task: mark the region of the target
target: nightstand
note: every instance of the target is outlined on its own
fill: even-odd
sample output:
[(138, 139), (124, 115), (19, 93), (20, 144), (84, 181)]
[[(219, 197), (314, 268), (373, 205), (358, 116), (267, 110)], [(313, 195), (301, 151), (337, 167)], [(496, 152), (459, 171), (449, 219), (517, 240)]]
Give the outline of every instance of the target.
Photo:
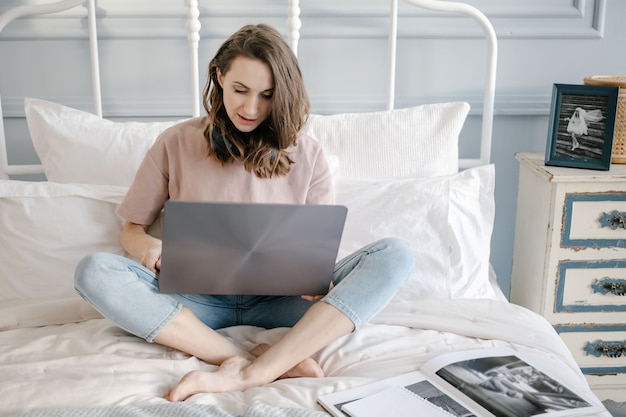
[(520, 162), (519, 183), (511, 289), (511, 302), (521, 305), (543, 316), (553, 325), (572, 353), (595, 393), (602, 399), (626, 401), (626, 165), (612, 165), (610, 171), (601, 171), (545, 166), (543, 153), (518, 153), (515, 158)]

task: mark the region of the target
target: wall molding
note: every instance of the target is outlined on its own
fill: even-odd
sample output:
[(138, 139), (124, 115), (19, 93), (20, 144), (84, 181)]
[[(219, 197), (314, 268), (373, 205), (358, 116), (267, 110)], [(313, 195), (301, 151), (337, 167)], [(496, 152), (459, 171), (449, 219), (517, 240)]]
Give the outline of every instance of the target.
[[(466, 0), (490, 17), (499, 39), (558, 39), (565, 38), (598, 39), (604, 36), (604, 22), (607, 11), (607, 0), (564, 0), (549, 2), (542, 0), (522, 1)], [(129, 2), (125, 0), (107, 0), (98, 2), (97, 15), (99, 36), (103, 39), (185, 39), (186, 5), (182, 2), (175, 3), (168, 0), (152, 0), (148, 2)], [(312, 1), (302, 0), (301, 5), (303, 26), (301, 40), (336, 38), (356, 39), (385, 38), (387, 34), (389, 5), (379, 0), (316, 0)], [(240, 1), (214, 0), (200, 7), (201, 39), (224, 39), (236, 28), (246, 23), (264, 21), (286, 31), (286, 2), (259, 0), (242, 5)], [(482, 37), (482, 31), (471, 19), (418, 9), (401, 1), (398, 28), (399, 38), (460, 39)], [(62, 13), (18, 19), (7, 26), (0, 36), (0, 40), (57, 39), (86, 39), (86, 8), (80, 6)], [(0, 13), (7, 7), (0, 5)]]
[[(103, 110), (105, 118), (127, 117), (131, 118), (144, 117), (191, 117), (191, 106), (187, 97), (179, 96), (173, 96), (147, 100), (143, 98), (127, 98), (103, 99)], [(552, 96), (546, 95), (502, 95), (495, 98), (495, 116), (549, 116)], [(318, 97), (311, 95), (312, 113), (329, 114), (355, 112), (377, 111), (385, 109), (386, 103), (384, 98), (365, 98), (360, 96), (353, 99), (348, 98)], [(445, 96), (441, 95), (425, 98), (411, 97), (397, 98), (396, 103), (396, 108), (401, 108), (424, 104), (445, 102), (464, 101), (468, 102), (471, 107), (470, 115), (482, 115), (483, 101), (483, 96)], [(78, 97), (50, 96), (38, 98), (66, 105), (70, 107), (91, 111), (93, 104), (91, 97)], [(2, 98), (4, 117), (9, 118), (24, 118), (23, 98), (7, 96)]]

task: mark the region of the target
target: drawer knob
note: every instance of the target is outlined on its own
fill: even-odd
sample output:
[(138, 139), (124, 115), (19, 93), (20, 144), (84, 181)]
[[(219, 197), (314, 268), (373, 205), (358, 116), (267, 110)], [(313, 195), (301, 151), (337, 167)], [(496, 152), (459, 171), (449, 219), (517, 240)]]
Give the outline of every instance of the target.
[(603, 212), (599, 220), (601, 224), (601, 227), (609, 227), (614, 230), (618, 228), (626, 229), (626, 212), (620, 212), (615, 210), (609, 213)]
[(626, 295), (626, 280), (622, 279), (614, 279), (607, 277), (600, 279), (595, 279), (591, 285), (594, 293), (599, 293), (604, 294), (611, 293), (614, 295), (622, 296)]
[(622, 356), (626, 350), (626, 346), (625, 342), (615, 341), (606, 341), (598, 340), (594, 342), (587, 342), (584, 348), (585, 352), (589, 355), (597, 357), (605, 356), (611, 358), (618, 358)]

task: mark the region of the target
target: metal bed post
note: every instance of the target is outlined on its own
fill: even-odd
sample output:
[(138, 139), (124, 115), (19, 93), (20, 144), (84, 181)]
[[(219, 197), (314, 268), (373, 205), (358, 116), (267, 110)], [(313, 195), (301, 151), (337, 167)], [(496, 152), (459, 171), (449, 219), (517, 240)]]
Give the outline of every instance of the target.
[(4, 128), (2, 107), (1, 98), (0, 96), (0, 179), (9, 179), (9, 176), (7, 172), (8, 164), (8, 160), (6, 146), (5, 130)]
[(300, 31), (302, 23), (300, 19), (300, 13), (299, 0), (289, 0), (288, 5), (288, 16), (287, 20), (288, 38), (289, 45), (296, 56), (298, 55), (298, 47), (300, 36)]
[(395, 106), (395, 82), (396, 68), (397, 36), (398, 5), (398, 0), (390, 0), (390, 16), (389, 39), (388, 84), (387, 110), (392, 110)]
[(200, 37), (199, 33), (201, 28), (201, 24), (199, 18), (199, 9), (197, 0), (188, 0), (188, 17), (186, 26), (187, 32), (187, 38), (189, 42), (191, 65), (192, 87), (192, 114), (195, 118), (200, 115), (200, 94), (199, 71), (198, 53)]
[(100, 72), (98, 45), (98, 40), (96, 26), (96, 13), (95, 0), (87, 0), (88, 26), (89, 36), (90, 54), (92, 81), (92, 90), (94, 106), (94, 113), (100, 117), (103, 117)]

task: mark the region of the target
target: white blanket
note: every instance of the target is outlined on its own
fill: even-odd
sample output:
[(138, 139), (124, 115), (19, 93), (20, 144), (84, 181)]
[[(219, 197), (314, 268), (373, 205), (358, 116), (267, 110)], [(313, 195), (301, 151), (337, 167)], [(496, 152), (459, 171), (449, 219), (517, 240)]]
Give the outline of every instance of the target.
[[(592, 395), (584, 378), (564, 344), (549, 324), (541, 317), (515, 305), (503, 301), (458, 299), (454, 300), (427, 300), (393, 303), (364, 328), (332, 343), (314, 356), (328, 376), (320, 379), (306, 378), (282, 380), (243, 392), (193, 395), (185, 403), (213, 405), (227, 413), (243, 416), (255, 404), (265, 404), (282, 408), (301, 408), (322, 411), (316, 400), (319, 395), (418, 369), (427, 360), (444, 352), (497, 347), (510, 347), (531, 359), (558, 379), (566, 381), (581, 394)], [(18, 328), (0, 333), (0, 416), (7, 416), (30, 410), (50, 408), (93, 407), (132, 405), (136, 407), (168, 403), (162, 396), (187, 372), (196, 369), (211, 370), (215, 368), (180, 352), (141, 340), (124, 332), (103, 319), (91, 319), (80, 323), (32, 328)], [(265, 330), (247, 326), (224, 329), (223, 333), (247, 348), (259, 343), (274, 343), (287, 329)], [(609, 417), (608, 412), (595, 415)]]

